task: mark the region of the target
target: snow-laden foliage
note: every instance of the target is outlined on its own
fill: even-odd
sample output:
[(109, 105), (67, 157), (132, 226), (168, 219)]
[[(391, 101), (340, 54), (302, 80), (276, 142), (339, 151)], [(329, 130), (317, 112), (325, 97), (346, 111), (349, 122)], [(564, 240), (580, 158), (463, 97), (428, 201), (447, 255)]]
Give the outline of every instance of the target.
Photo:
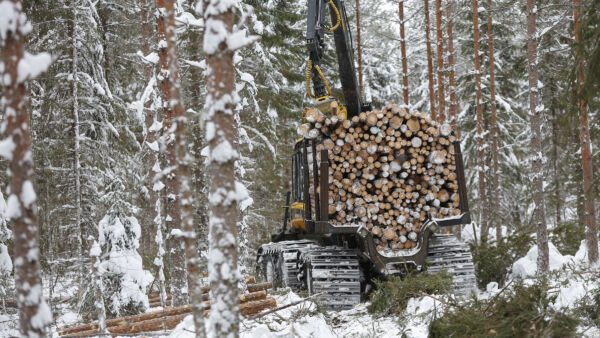
[[(9, 253), (6, 245), (8, 241), (12, 240), (12, 231), (8, 228), (6, 214), (7, 210), (7, 206), (6, 202), (2, 193), (0, 191), (0, 279), (3, 286), (6, 281), (6, 278), (8, 278), (12, 272), (13, 267), (12, 260)], [(3, 295), (5, 292), (4, 290), (0, 290)]]
[(7, 206), (3, 195), (0, 191), (0, 295), (3, 299), (8, 298), (13, 294), (10, 281), (11, 276), (13, 269), (13, 264), (6, 244), (12, 239), (12, 231), (8, 229), (6, 216)]
[(143, 311), (148, 308), (147, 289), (153, 279), (151, 274), (143, 268), (142, 259), (138, 252), (141, 228), (136, 218), (131, 216), (125, 216), (121, 214), (108, 214), (98, 223), (99, 239), (98, 243), (102, 249), (101, 266), (106, 291), (104, 295), (110, 312), (115, 315), (122, 315), (134, 312)]

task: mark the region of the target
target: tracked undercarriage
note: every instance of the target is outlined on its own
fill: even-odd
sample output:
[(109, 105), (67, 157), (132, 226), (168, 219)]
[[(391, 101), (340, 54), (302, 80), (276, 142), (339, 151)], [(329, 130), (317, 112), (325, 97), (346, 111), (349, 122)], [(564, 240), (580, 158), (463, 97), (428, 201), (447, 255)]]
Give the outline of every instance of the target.
[[(259, 250), (258, 261), (259, 275), (278, 286), (289, 287), (294, 291), (307, 290), (310, 295), (318, 295), (317, 300), (319, 304), (329, 309), (338, 310), (350, 309), (361, 302), (361, 293), (365, 288), (372, 272), (368, 267), (370, 263), (369, 258), (358, 249), (348, 249), (337, 246), (323, 246), (312, 240), (289, 240), (276, 243), (264, 244)], [(429, 239), (426, 259), (427, 273), (434, 273), (444, 270), (453, 277), (454, 290), (456, 295), (469, 295), (471, 291), (476, 290), (476, 282), (472, 257), (467, 244), (458, 240), (454, 235), (442, 234), (432, 234)], [(385, 271), (389, 274), (399, 273), (399, 269)], [(420, 270), (423, 266), (419, 265), (415, 267)]]

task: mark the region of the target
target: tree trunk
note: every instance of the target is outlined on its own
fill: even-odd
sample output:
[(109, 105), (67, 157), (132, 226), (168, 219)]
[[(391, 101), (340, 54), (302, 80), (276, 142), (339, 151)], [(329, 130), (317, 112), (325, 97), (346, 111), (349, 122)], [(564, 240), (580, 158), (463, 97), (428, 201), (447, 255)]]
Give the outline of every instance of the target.
[(457, 127), (456, 114), (457, 114), (458, 102), (456, 94), (455, 83), (455, 65), (453, 43), (453, 19), (454, 15), (453, 8), (454, 0), (450, 0), (448, 3), (447, 12), (448, 21), (447, 25), (448, 43), (448, 50), (449, 78), (449, 86), (450, 98), (449, 115), (450, 123), (453, 129), (453, 130), (457, 131), (458, 136), (460, 139), (460, 132)]
[(487, 235), (488, 231), (487, 222), (488, 215), (487, 214), (486, 189), (485, 176), (485, 156), (484, 152), (483, 117), (481, 102), (481, 72), (479, 52), (479, 34), (478, 11), (478, 7), (477, 0), (472, 0), (473, 19), (474, 41), (475, 78), (476, 92), (477, 135), (476, 133), (477, 145), (477, 153), (478, 163), (477, 167), (478, 173), (478, 189), (480, 202), (479, 206), (480, 214), (480, 239), (482, 243), (487, 241)]
[(25, 95), (26, 91), (25, 80), (18, 72), (18, 64), (24, 56), (24, 36), (30, 29), (19, 0), (2, 0), (0, 4), (5, 20), (12, 20), (13, 25), (3, 25), (0, 29), (0, 75), (3, 80), (1, 86), (2, 98), (0, 106), (4, 119), (1, 129), (5, 132), (6, 139), (2, 140), (2, 154), (8, 161), (9, 195), (7, 199), (8, 209), (7, 218), (12, 219), (14, 242), (15, 282), (19, 312), (20, 333), (21, 337), (42, 337), (46, 335), (46, 327), (52, 320), (50, 310), (43, 298), (39, 254), (36, 195), (33, 187), (34, 171), (32, 153), (30, 124)]
[(545, 217), (544, 192), (543, 181), (543, 170), (542, 165), (543, 159), (541, 141), (542, 141), (541, 126), (543, 115), (542, 107), (539, 102), (539, 90), (537, 64), (536, 10), (535, 0), (527, 0), (527, 33), (528, 43), (529, 103), (531, 130), (532, 184), (534, 204), (533, 221), (536, 225), (538, 251), (537, 266), (538, 274), (547, 274), (549, 271), (549, 254), (547, 229)]
[(211, 303), (209, 336), (214, 337), (239, 337), (239, 298), (237, 264), (237, 203), (241, 199), (239, 195), (241, 188), (236, 187), (235, 176), (235, 162), (240, 156), (234, 149), (235, 139), (237, 134), (234, 110), (237, 96), (234, 83), (235, 73), (233, 62), (234, 51), (228, 48), (226, 40), (232, 32), (234, 23), (233, 3), (224, 1), (213, 1), (209, 3), (204, 0), (204, 18), (207, 23), (204, 35), (204, 50), (206, 55), (207, 93), (206, 103), (207, 123), (207, 134), (206, 139), (209, 143), (208, 172), (211, 179), (209, 199), (211, 211), (211, 218), (209, 226), (209, 278), (211, 291), (210, 295)]
[(437, 115), (435, 107), (434, 81), (433, 76), (432, 53), (431, 49), (430, 30), (429, 4), (428, 0), (424, 0), (425, 21), (426, 33), (427, 60), (428, 74), (429, 88), (430, 110), (431, 117), (433, 120), (437, 120)]
[(78, 273), (78, 302), (81, 302), (83, 296), (85, 269), (83, 262), (84, 252), (84, 228), (82, 222), (82, 202), (81, 179), (80, 150), (79, 108), (78, 85), (78, 30), (79, 28), (77, 19), (78, 15), (77, 10), (79, 4), (73, 3), (73, 19), (71, 35), (72, 43), (72, 100), (73, 104), (74, 132), (74, 162), (75, 184), (76, 212), (75, 219), (77, 235), (78, 254), (81, 260)]
[(194, 319), (196, 337), (206, 337), (203, 313), (204, 309), (201, 290), (202, 286), (201, 281), (200, 258), (196, 242), (196, 233), (194, 225), (194, 220), (193, 199), (191, 189), (190, 168), (192, 156), (188, 155), (185, 133), (185, 126), (187, 122), (186, 115), (178, 116), (176, 135), (177, 149), (179, 162), (178, 171), (178, 177), (181, 181), (180, 201), (181, 215), (183, 226), (183, 237), (185, 240), (185, 249), (190, 297)]
[(562, 203), (561, 198), (561, 181), (562, 177), (559, 177), (559, 153), (558, 149), (559, 137), (559, 122), (556, 110), (557, 104), (556, 95), (557, 91), (556, 80), (552, 77), (550, 81), (551, 103), (552, 138), (552, 161), (554, 188), (553, 186), (554, 191), (555, 213), (555, 227), (559, 226), (561, 222)]
[(358, 65), (359, 87), (359, 91), (362, 98), (363, 92), (363, 79), (362, 56), (361, 36), (360, 15), (360, 0), (356, 0), (356, 11), (357, 33), (357, 53)]
[(440, 123), (444, 123), (446, 118), (445, 109), (445, 101), (444, 78), (444, 68), (443, 45), (442, 15), (441, 0), (436, 0), (436, 20), (437, 42), (437, 63), (438, 67), (437, 71), (438, 79), (438, 119), (437, 119)]
[[(147, 174), (145, 181), (147, 194), (146, 214), (151, 221), (147, 231), (142, 231), (142, 247), (147, 254), (156, 254), (152, 247), (153, 237), (152, 225), (157, 226), (157, 221), (158, 211), (156, 205), (159, 198), (159, 192), (154, 189), (154, 173), (153, 169), (158, 160), (158, 147), (157, 140), (158, 136), (156, 131), (152, 129), (155, 119), (154, 112), (151, 108), (153, 101), (152, 95), (153, 79), (153, 66), (149, 63), (144, 61), (144, 85), (145, 91), (142, 95), (143, 99), (145, 122), (145, 142), (144, 144), (146, 152), (145, 157), (146, 163), (145, 167)], [(149, 8), (148, 0), (138, 0), (141, 18), (142, 44), (142, 51), (145, 56), (150, 55), (151, 27), (148, 17), (148, 12)], [(149, 89), (151, 92), (147, 93)]]
[(97, 312), (98, 322), (98, 333), (107, 333), (106, 318), (106, 312), (103, 299), (103, 294), (104, 290), (103, 285), (102, 275), (100, 271), (100, 266), (101, 262), (98, 258), (100, 257), (101, 253), (101, 249), (99, 244), (95, 240), (90, 240), (89, 247), (91, 248), (89, 253), (92, 267), (92, 271), (93, 283), (95, 287), (95, 304)]
[(179, 306), (188, 303), (188, 293), (186, 269), (185, 246), (183, 238), (179, 235), (182, 229), (182, 216), (178, 199), (181, 186), (178, 177), (178, 161), (176, 132), (178, 120), (184, 117), (184, 109), (181, 101), (177, 62), (174, 5), (174, 0), (157, 0), (156, 4), (157, 10), (157, 22), (159, 61), (160, 66), (159, 77), (161, 86), (162, 106), (164, 113), (164, 134), (166, 138), (166, 156), (168, 165), (166, 179), (167, 209), (168, 213), (166, 217), (169, 245), (168, 253), (170, 257), (171, 267), (171, 284), (172, 306)]
[(400, 30), (401, 48), (402, 61), (403, 77), (403, 92), (404, 104), (407, 109), (409, 108), (409, 101), (408, 78), (407, 56), (406, 51), (405, 31), (404, 12), (404, 0), (400, 0), (399, 5)]
[[(497, 199), (498, 197), (499, 180), (498, 147), (498, 134), (496, 109), (495, 86), (495, 65), (492, 18), (492, 0), (487, 0), (487, 27), (489, 51), (490, 90), (491, 100), (491, 117), (492, 149), (492, 166), (493, 170), (492, 177), (492, 197)], [(496, 228), (496, 240), (500, 241), (502, 236), (501, 229), (501, 224), (499, 221), (499, 203), (490, 203), (492, 213), (491, 218), (491, 226)]]
[[(576, 48), (577, 52), (577, 87), (579, 118), (579, 128), (581, 152), (583, 176), (585, 203), (584, 207), (585, 211), (586, 237), (589, 263), (594, 264), (598, 263), (598, 238), (596, 221), (595, 216), (593, 170), (593, 165), (591, 155), (591, 142), (589, 128), (587, 103), (583, 94), (583, 84), (585, 80), (585, 62), (583, 53), (579, 52), (580, 48)], [(576, 45), (581, 42), (581, 35), (580, 18), (581, 4), (580, 0), (573, 0), (575, 40)]]

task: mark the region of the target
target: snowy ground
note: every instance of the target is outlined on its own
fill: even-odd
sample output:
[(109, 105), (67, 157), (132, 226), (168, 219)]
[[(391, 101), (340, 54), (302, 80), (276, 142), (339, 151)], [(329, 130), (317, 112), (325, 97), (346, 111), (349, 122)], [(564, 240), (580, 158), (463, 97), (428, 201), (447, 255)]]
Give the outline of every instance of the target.
[[(256, 320), (243, 320), (241, 326), (241, 337), (245, 338), (338, 337), (399, 337), (403, 334), (407, 337), (427, 337), (429, 323), (434, 316), (440, 316), (445, 309), (443, 303), (437, 300), (444, 297), (438, 296), (411, 299), (404, 314), (398, 317), (379, 317), (370, 315), (367, 311), (368, 302), (361, 304), (351, 310), (336, 312), (320, 310), (314, 302), (308, 301), (263, 317)], [(557, 309), (565, 310), (574, 308), (579, 300), (587, 296), (589, 291), (600, 286), (600, 269), (587, 267), (587, 252), (585, 242), (582, 242), (580, 249), (574, 256), (562, 255), (550, 242), (551, 292), (557, 296), (553, 306)], [(67, 302), (77, 291), (72, 284), (58, 282), (55, 286), (53, 296), (56, 308), (60, 310), (52, 329), (66, 326), (81, 322), (81, 316), (66, 309)], [(512, 272), (508, 279), (520, 279), (527, 283), (533, 283), (536, 267), (537, 247), (533, 246), (528, 253), (513, 264)], [(16, 314), (13, 308), (12, 314), (0, 314), (0, 337), (18, 336)], [(177, 328), (162, 337), (193, 337), (193, 318), (189, 315)], [(302, 299), (296, 293), (288, 292), (273, 293), (279, 307)], [(485, 290), (479, 291), (477, 298), (488, 299), (502, 291), (496, 283), (490, 283)], [(581, 337), (600, 337), (600, 329), (596, 327), (580, 327), (578, 331)]]
[[(329, 312), (319, 311), (316, 305), (309, 301), (264, 317), (258, 320), (243, 320), (241, 338), (280, 338), (297, 337), (301, 338), (316, 337), (332, 338), (369, 337), (399, 337), (403, 334), (410, 338), (428, 337), (428, 326), (434, 316), (443, 314), (444, 303), (436, 300), (437, 296), (410, 299), (403, 317), (373, 317), (366, 311), (368, 303), (363, 303), (350, 310), (338, 312)], [(588, 269), (587, 264), (587, 253), (585, 242), (582, 242), (581, 247), (575, 256), (563, 255), (550, 242), (550, 264), (552, 271), (550, 282), (552, 288), (551, 292), (557, 296), (553, 306), (557, 309), (565, 310), (574, 308), (577, 302), (586, 296), (587, 292), (600, 286), (598, 269)], [(520, 279), (527, 283), (533, 284), (536, 267), (537, 247), (534, 246), (525, 256), (515, 262), (510, 279)], [(194, 337), (192, 317), (188, 316), (168, 337)], [(476, 296), (480, 299), (489, 299), (502, 292), (497, 283), (490, 283), (485, 290), (480, 290)], [(581, 337), (600, 337), (600, 329), (595, 327), (580, 327), (578, 331)], [(279, 306), (291, 303), (301, 298), (296, 294), (291, 292), (276, 297)]]
[[(339, 312), (319, 311), (315, 303), (308, 301), (266, 316), (257, 320), (243, 320), (241, 327), (241, 338), (278, 338), (297, 337), (301, 338), (318, 337), (328, 338), (345, 337), (399, 337), (404, 333), (409, 337), (423, 337), (427, 335), (427, 325), (419, 325), (425, 317), (431, 316), (431, 312), (436, 305), (439, 310), (441, 304), (431, 298), (410, 301), (407, 312), (411, 313), (414, 320), (404, 325), (400, 325), (398, 318), (386, 317), (374, 317), (367, 313), (367, 304), (361, 304), (353, 309)], [(188, 316), (168, 337), (194, 338), (192, 317)], [(302, 299), (292, 291), (284, 295), (276, 296), (279, 306), (284, 305)]]

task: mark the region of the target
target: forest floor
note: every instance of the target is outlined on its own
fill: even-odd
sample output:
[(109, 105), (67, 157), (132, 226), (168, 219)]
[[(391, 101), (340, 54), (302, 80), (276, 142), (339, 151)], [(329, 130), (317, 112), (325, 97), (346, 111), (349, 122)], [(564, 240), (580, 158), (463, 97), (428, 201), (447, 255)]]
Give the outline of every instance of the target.
[[(241, 337), (245, 338), (332, 337), (428, 337), (430, 321), (453, 309), (447, 303), (448, 296), (434, 295), (410, 299), (405, 311), (400, 316), (383, 316), (370, 314), (367, 309), (369, 302), (364, 302), (352, 309), (338, 312), (324, 310), (316, 303), (310, 300), (254, 320), (244, 319), (241, 324)], [(584, 241), (575, 256), (561, 254), (550, 242), (550, 265), (552, 272), (548, 281), (549, 288), (553, 298), (551, 305), (556, 310), (570, 313), (585, 299), (590, 297), (590, 291), (600, 289), (600, 272), (598, 268), (590, 269), (587, 265), (587, 251)], [(59, 313), (52, 328), (52, 335), (56, 337), (56, 329), (81, 323), (82, 317), (70, 309), (69, 303), (77, 291), (73, 283), (55, 283), (53, 297), (55, 308)], [(537, 254), (537, 247), (533, 246), (525, 256), (517, 260), (512, 266), (512, 271), (507, 280), (522, 281), (526, 286), (536, 283), (535, 275)], [(9, 309), (9, 313), (0, 314), (0, 337), (18, 337), (18, 319), (15, 309)], [(162, 337), (194, 337), (192, 316), (188, 316), (174, 329)], [(302, 300), (302, 295), (287, 289), (268, 292), (277, 299), (278, 307)], [(501, 293), (509, 293), (514, 283), (504, 290), (495, 283), (490, 283), (485, 290), (479, 290), (475, 296), (480, 300), (489, 300)], [(585, 337), (600, 337), (600, 328), (594, 325), (581, 323), (578, 328), (576, 336)], [(469, 234), (462, 233), (468, 241)], [(150, 311), (160, 310), (153, 307)]]
[[(350, 310), (337, 312), (321, 310), (315, 302), (308, 301), (268, 315), (256, 320), (243, 320), (241, 327), (241, 338), (286, 338), (297, 337), (301, 338), (316, 337), (332, 338), (371, 337), (401, 337), (414, 338), (429, 337), (429, 325), (434, 318), (442, 316), (445, 311), (451, 311), (445, 300), (447, 296), (437, 296), (433, 295), (410, 299), (406, 309), (401, 316), (378, 316), (369, 314), (367, 310), (368, 302), (361, 304)], [(553, 302), (549, 305), (558, 311), (571, 313), (583, 299), (590, 297), (590, 291), (600, 288), (600, 272), (596, 269), (588, 269), (587, 264), (587, 251), (583, 241), (581, 247), (575, 256), (563, 255), (550, 243), (550, 266), (552, 271), (548, 283)], [(531, 285), (537, 282), (535, 277), (537, 253), (537, 247), (533, 246), (526, 255), (514, 262), (509, 280), (519, 280), (526, 285)], [(514, 283), (505, 289), (499, 288), (497, 283), (492, 282), (487, 285), (486, 290), (479, 290), (475, 296), (480, 300), (488, 300), (510, 291)], [(194, 337), (192, 316), (188, 316), (181, 324), (176, 327), (168, 337)], [(600, 328), (594, 325), (581, 323), (573, 336), (584, 337), (600, 337)], [(279, 295), (275, 295), (279, 307), (302, 299), (299, 295), (289, 290)]]

